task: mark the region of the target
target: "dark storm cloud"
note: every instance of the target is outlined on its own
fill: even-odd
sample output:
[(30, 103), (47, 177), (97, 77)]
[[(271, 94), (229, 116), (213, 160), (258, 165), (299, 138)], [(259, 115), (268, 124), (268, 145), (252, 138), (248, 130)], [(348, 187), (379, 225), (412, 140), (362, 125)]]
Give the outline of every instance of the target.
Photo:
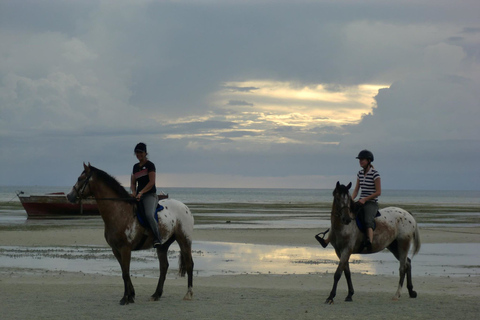
[(230, 100), (227, 105), (234, 106), (254, 106), (254, 104), (246, 102), (247, 101), (239, 100)]
[(260, 89), (257, 87), (240, 87), (228, 86), (223, 87), (231, 91), (236, 92), (252, 92)]

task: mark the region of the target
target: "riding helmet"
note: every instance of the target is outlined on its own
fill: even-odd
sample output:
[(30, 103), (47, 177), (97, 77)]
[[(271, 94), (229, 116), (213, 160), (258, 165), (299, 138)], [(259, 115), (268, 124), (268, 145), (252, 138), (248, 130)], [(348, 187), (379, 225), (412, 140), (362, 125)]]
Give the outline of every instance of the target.
[(358, 155), (356, 158), (357, 159), (366, 159), (373, 163), (374, 159), (373, 153), (368, 150), (362, 150)]
[(147, 148), (145, 143), (141, 142), (137, 144), (134, 150), (136, 152), (145, 152), (145, 153), (147, 152)]

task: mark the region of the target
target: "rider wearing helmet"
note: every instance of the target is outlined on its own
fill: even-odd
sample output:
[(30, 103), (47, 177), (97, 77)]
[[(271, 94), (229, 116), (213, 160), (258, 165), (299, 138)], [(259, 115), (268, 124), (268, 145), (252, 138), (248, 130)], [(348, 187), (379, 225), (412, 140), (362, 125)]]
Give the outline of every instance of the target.
[(352, 198), (355, 199), (361, 189), (360, 197), (358, 203), (363, 204), (364, 216), (364, 222), (367, 233), (366, 246), (368, 250), (371, 250), (373, 239), (374, 218), (378, 210), (378, 198), (381, 194), (381, 182), (380, 175), (377, 170), (373, 167), (372, 163), (374, 159), (373, 153), (368, 150), (362, 150), (358, 155), (359, 163), (362, 168), (357, 174), (357, 182), (354, 190), (352, 194)]
[[(364, 215), (364, 224), (367, 231), (367, 237), (365, 245), (370, 252), (373, 240), (374, 219), (378, 209), (378, 198), (381, 194), (381, 183), (380, 174), (374, 168), (372, 164), (374, 160), (373, 153), (368, 150), (362, 150), (355, 159), (359, 159), (359, 163), (362, 168), (357, 174), (357, 182), (352, 195), (352, 199), (356, 198), (361, 189), (360, 198), (357, 202), (363, 205)], [(318, 234), (315, 237), (324, 248), (331, 242), (328, 236), (326, 240), (319, 236), (321, 234), (325, 235), (329, 230)]]
[(148, 224), (153, 233), (154, 238), (153, 241), (153, 245), (155, 248), (160, 247), (162, 238), (155, 217), (155, 213), (158, 203), (158, 197), (156, 193), (156, 188), (155, 184), (156, 176), (156, 170), (155, 166), (148, 158), (147, 147), (145, 143), (140, 142), (136, 146), (134, 150), (136, 156), (139, 162), (134, 165), (131, 177), (131, 190), (132, 194), (143, 206)]

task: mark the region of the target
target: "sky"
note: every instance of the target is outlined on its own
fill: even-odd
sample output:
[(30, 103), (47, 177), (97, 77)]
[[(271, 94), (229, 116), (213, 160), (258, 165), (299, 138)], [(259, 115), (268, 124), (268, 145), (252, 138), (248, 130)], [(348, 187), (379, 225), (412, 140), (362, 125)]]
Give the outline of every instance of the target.
[(172, 187), (304, 188), (333, 189), (336, 182), (355, 182), (359, 166), (356, 156), (364, 148), (375, 154), (374, 166), (381, 174), (383, 189), (480, 190), (480, 1), (476, 0), (364, 0), (284, 0), (237, 0), (119, 1), (0, 0), (0, 186), (69, 186), (74, 184), (86, 162), (115, 176), (127, 187), (135, 159), (133, 150), (138, 142), (146, 142), (150, 160), (157, 166), (157, 186), (161, 189)]

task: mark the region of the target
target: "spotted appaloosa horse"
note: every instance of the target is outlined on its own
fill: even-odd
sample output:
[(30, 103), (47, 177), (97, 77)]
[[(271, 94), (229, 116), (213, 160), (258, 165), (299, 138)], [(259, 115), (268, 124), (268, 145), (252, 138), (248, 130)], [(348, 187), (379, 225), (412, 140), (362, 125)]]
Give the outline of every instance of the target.
[(417, 223), (410, 213), (400, 208), (392, 207), (388, 207), (380, 210), (380, 215), (375, 219), (376, 225), (371, 251), (367, 251), (363, 243), (366, 236), (360, 231), (355, 222), (354, 203), (349, 193), (352, 184), (350, 183), (346, 186), (337, 182), (336, 187), (332, 194), (334, 198), (331, 215), (331, 221), (330, 242), (335, 249), (335, 251), (340, 260), (334, 276), (334, 284), (329, 296), (324, 303), (332, 304), (336, 295), (337, 284), (344, 271), (348, 286), (348, 294), (345, 301), (352, 301), (352, 296), (354, 293), (349, 265), (349, 259), (351, 254), (362, 253), (375, 253), (387, 248), (400, 261), (400, 278), (397, 291), (392, 299), (399, 299), (406, 274), (407, 278), (407, 286), (410, 298), (414, 298), (418, 295), (413, 289), (411, 274), (411, 259), (407, 257), (411, 246), (413, 243), (413, 253), (412, 258), (419, 250), (421, 245)]
[[(93, 195), (97, 201), (98, 208), (105, 225), (104, 235), (107, 242), (110, 246), (121, 267), (125, 290), (120, 304), (134, 303), (135, 291), (130, 276), (130, 269), (131, 251), (149, 249), (153, 247), (153, 237), (152, 232), (143, 227), (137, 219), (134, 211), (136, 200), (128, 194), (118, 181), (103, 171), (92, 166), (84, 164), (84, 169), (77, 182), (67, 196), (69, 201), (74, 202), (82, 198)], [(191, 300), (193, 295), (193, 262), (191, 248), (194, 219), (188, 207), (179, 201), (171, 199), (165, 199), (158, 202), (165, 208), (159, 214), (159, 228), (162, 238), (162, 246), (156, 250), (160, 265), (160, 276), (155, 293), (151, 296), (151, 300), (159, 300), (163, 292), (164, 283), (169, 265), (167, 255), (169, 246), (175, 241), (180, 245), (179, 272), (181, 276), (188, 275), (188, 291), (183, 300)]]

